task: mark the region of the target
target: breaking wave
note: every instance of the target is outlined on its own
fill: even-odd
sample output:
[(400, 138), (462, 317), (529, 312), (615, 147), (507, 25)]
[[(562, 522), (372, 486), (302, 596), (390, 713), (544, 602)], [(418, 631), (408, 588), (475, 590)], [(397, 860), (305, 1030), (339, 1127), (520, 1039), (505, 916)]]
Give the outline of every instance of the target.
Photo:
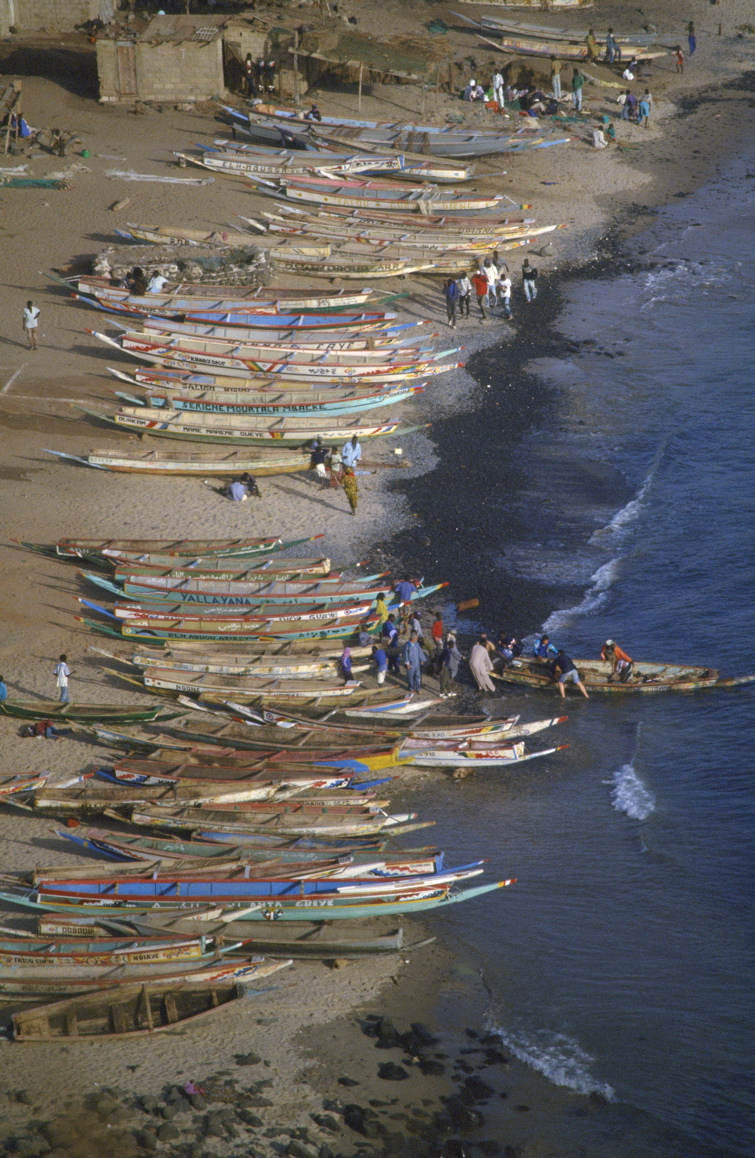
[(590, 586), (579, 604), (571, 608), (558, 610), (551, 613), (543, 626), (543, 630), (549, 633), (554, 634), (563, 629), (572, 618), (595, 611), (607, 600), (608, 593), (618, 578), (621, 557), (616, 557), (597, 569), (590, 578)]
[(655, 809), (656, 805), (654, 796), (643, 783), (631, 763), (624, 765), (614, 773), (611, 800), (614, 808), (637, 820), (645, 820)]
[(529, 1065), (557, 1085), (566, 1087), (584, 1095), (596, 1093), (611, 1101), (615, 1100), (615, 1092), (611, 1086), (596, 1079), (590, 1072), (590, 1067), (594, 1060), (575, 1040), (564, 1034), (544, 1030), (511, 1032), (492, 1023), (489, 1031), (500, 1036), (507, 1049), (521, 1061)]

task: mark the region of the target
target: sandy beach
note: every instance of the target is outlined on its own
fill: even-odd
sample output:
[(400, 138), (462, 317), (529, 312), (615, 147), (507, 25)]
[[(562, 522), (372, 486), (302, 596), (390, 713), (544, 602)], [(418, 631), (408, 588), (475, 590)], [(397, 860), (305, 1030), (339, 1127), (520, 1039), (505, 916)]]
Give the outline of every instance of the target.
[[(42, 276), (50, 270), (83, 272), (126, 221), (216, 228), (271, 207), (235, 177), (191, 186), (127, 182), (105, 176), (110, 168), (185, 177), (202, 174), (176, 167), (172, 152), (222, 135), (211, 104), (186, 112), (169, 106), (103, 107), (66, 70), (64, 53), (45, 75), (22, 74), (24, 115), (31, 124), (71, 128), (83, 143), (62, 160), (40, 151), (0, 159), (0, 168), (27, 162), (34, 177), (66, 172), (69, 189), (0, 189), (0, 425), (3, 429), (0, 669), (12, 697), (54, 697), (53, 666), (60, 652), (69, 655), (72, 696), (84, 702), (149, 702), (153, 699), (102, 671), (98, 645), (126, 655), (125, 645), (100, 639), (77, 620), (76, 596), (91, 595), (71, 564), (31, 553), (16, 541), (50, 544), (65, 536), (178, 538), (323, 535), (315, 547), (338, 567), (361, 561), (402, 570), (401, 543), (428, 535), (412, 506), (413, 479), (447, 488), (465, 464), (439, 452), (432, 426), (472, 410), (492, 345), (510, 352), (514, 391), (506, 414), (513, 428), (527, 409), (515, 376), (543, 351), (539, 341), (558, 313), (564, 278), (624, 261), (621, 242), (652, 220), (659, 206), (688, 195), (718, 171), (741, 140), (743, 102), (752, 102), (752, 36), (736, 32), (752, 16), (746, 0), (713, 6), (660, 0), (652, 14), (617, 2), (574, 16), (570, 23), (632, 28), (649, 17), (666, 37), (684, 42), (686, 20), (698, 22), (698, 51), (679, 76), (670, 55), (646, 70), (655, 105), (649, 129), (615, 120), (618, 144), (597, 152), (591, 145), (591, 124), (568, 124), (569, 146), (479, 163), (474, 185), (531, 205), (538, 224), (565, 223), (548, 241), (508, 254), (514, 285), (513, 320), (469, 318), (448, 329), (439, 278), (420, 276), (383, 282), (402, 319), (432, 319), (436, 349), (460, 345), (464, 369), (432, 379), (424, 395), (396, 410), (404, 424), (428, 424), (424, 431), (372, 443), (367, 457), (378, 464), (359, 477), (359, 515), (352, 519), (342, 490), (321, 491), (313, 472), (260, 479), (261, 498), (232, 504), (199, 479), (139, 478), (84, 469), (46, 453), (49, 448), (78, 456), (98, 447), (139, 445), (137, 438), (99, 425), (76, 407), (116, 408), (108, 366), (132, 369), (133, 361), (97, 342), (87, 329), (108, 329), (107, 317), (88, 310)], [(195, 1158), (287, 1155), (300, 1158), (502, 1155), (506, 1158), (608, 1158), (620, 1136), (627, 1155), (683, 1155), (671, 1137), (663, 1150), (639, 1112), (556, 1086), (506, 1053), (491, 1024), (484, 973), (463, 947), (445, 941), (442, 922), (402, 921), (406, 944), (438, 936), (422, 949), (343, 963), (298, 961), (274, 977), (266, 991), (192, 1029), (132, 1041), (30, 1045), (0, 1041), (3, 1071), (1, 1148), (28, 1158), (131, 1158), (156, 1152)], [(450, 4), (353, 2), (363, 31), (419, 31), (430, 18), (448, 21), (449, 52), (482, 73), (507, 59), (463, 29)], [(81, 862), (47, 819), (5, 807), (0, 814), (0, 872), (10, 873)], [(104, 756), (79, 733), (58, 742), (22, 740), (17, 720), (1, 719), (0, 753), (5, 771), (82, 770)], [(478, 120), (454, 95), (386, 84), (364, 94), (363, 117), (409, 119), (463, 112)], [(27, 53), (90, 52), (80, 34), (37, 34), (0, 43), (2, 80)], [(393, 802), (433, 820), (434, 792), (444, 773), (409, 771)], [(615, 76), (597, 65), (585, 92), (590, 117), (617, 116)], [(354, 116), (356, 94), (342, 88), (316, 92), (323, 113)], [(479, 578), (470, 570), (470, 591), (449, 591), (422, 610), (427, 626), (437, 605), (449, 624)], [(540, 296), (531, 309), (524, 301), (519, 270), (525, 253), (540, 268)], [(26, 349), (20, 312), (29, 297), (41, 309), (38, 352)], [(516, 701), (498, 693), (483, 700), (494, 715), (507, 715)], [(194, 1107), (180, 1089), (190, 1080), (206, 1090)], [(468, 673), (460, 704), (479, 711)], [(390, 932), (397, 922), (370, 923), (370, 934)], [(277, 277), (279, 286), (329, 283)], [(150, 264), (149, 249), (134, 249), (134, 263)], [(463, 5), (468, 15), (490, 13), (484, 6)], [(506, 892), (478, 903), (506, 905)], [(109, 207), (127, 196), (131, 204), (119, 213)], [(31, 917), (3, 916), (31, 928)]]

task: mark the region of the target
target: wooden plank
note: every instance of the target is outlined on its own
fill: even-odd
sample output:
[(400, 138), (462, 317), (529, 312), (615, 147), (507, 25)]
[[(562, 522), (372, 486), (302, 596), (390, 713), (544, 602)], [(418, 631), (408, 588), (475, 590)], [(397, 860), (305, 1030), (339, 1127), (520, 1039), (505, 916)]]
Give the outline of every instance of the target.
[(166, 1019), (169, 1024), (175, 1024), (179, 1019), (175, 998), (172, 994), (166, 994), (164, 998), (164, 1004)]

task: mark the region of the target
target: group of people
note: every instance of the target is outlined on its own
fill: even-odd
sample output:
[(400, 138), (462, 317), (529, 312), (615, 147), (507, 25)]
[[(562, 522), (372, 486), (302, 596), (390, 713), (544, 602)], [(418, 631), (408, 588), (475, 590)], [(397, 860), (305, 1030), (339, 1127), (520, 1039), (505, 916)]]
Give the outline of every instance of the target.
[(276, 83), (276, 61), (262, 59), (254, 60), (251, 54), (247, 52), (243, 67), (245, 88), (247, 97), (253, 98), (265, 91), (274, 92)]
[[(457, 280), (450, 278), (444, 283), (443, 292), (446, 304), (448, 325), (455, 329), (457, 312), (460, 318), (469, 317), (471, 301), (474, 292), (482, 320), (487, 319), (489, 309), (496, 306), (502, 309), (505, 317), (509, 320), (513, 317), (511, 307), (512, 285), (507, 264), (495, 251), (493, 256), (484, 261), (471, 276), (466, 274)], [(522, 283), (525, 299), (532, 302), (537, 296), (537, 286), (538, 270), (525, 258), (522, 267)]]
[(232, 501), (245, 501), (252, 496), (261, 498), (261, 494), (258, 487), (256, 479), (247, 472), (245, 472), (240, 476), (232, 480), (224, 489), (225, 496)]
[(327, 448), (319, 437), (310, 445), (311, 465), (317, 475), (323, 489), (342, 487), (348, 500), (352, 515), (356, 515), (359, 494), (358, 485), (355, 472), (362, 455), (362, 449), (357, 436), (353, 435), (340, 451), (336, 448)]
[(430, 644), (425, 639), (420, 619), (411, 604), (411, 600), (420, 582), (406, 577), (395, 587), (399, 600), (398, 623), (396, 613), (389, 613), (384, 595), (378, 596), (376, 609), (380, 622), (380, 640), (371, 647), (376, 668), (378, 685), (384, 683), (388, 671), (396, 675), (405, 674), (410, 697), (421, 690), (422, 670), (425, 665), (440, 680), (440, 697), (446, 698), (455, 694), (456, 678), (462, 657), (457, 645), (456, 633), (452, 630), (446, 633), (441, 612), (436, 612), (430, 634)]
[(141, 267), (133, 267), (124, 278), (124, 288), (128, 289), (129, 293), (139, 297), (148, 294), (159, 294), (169, 282), (168, 278), (155, 269), (148, 276)]

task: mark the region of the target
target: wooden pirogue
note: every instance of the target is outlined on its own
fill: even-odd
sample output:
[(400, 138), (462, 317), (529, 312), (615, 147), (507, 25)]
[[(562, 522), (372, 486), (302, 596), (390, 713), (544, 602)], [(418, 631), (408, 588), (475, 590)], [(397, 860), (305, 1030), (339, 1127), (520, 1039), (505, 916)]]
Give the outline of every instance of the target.
[[(285, 541), (277, 537), (238, 539), (142, 539), (68, 538), (59, 540), (54, 546), (54, 553), (65, 558), (87, 558), (96, 557), (114, 560), (125, 554), (138, 556), (156, 553), (176, 560), (201, 558), (253, 558), (292, 547), (324, 537), (318, 534), (304, 538)], [(22, 544), (34, 548), (35, 544)]]
[(117, 449), (113, 447), (93, 450), (80, 456), (53, 450), (45, 452), (97, 469), (120, 473), (130, 473), (144, 476), (181, 475), (225, 478), (247, 473), (255, 477), (269, 476), (307, 471), (311, 468), (311, 455), (295, 450), (268, 451), (261, 447), (252, 451), (179, 451), (173, 452), (156, 449)]
[[(755, 682), (755, 674), (738, 677), (722, 677), (717, 669), (705, 667), (674, 664), (635, 662), (630, 679), (623, 683), (613, 675), (613, 665), (609, 661), (574, 659), (583, 682), (590, 690), (614, 694), (643, 693), (656, 693), (674, 691), (689, 691), (715, 687), (733, 687)], [(492, 673), (504, 681), (539, 688), (556, 689), (546, 663), (533, 659), (519, 658), (511, 661), (503, 673)]]
[(0, 702), (0, 712), (13, 717), (29, 720), (43, 720), (79, 722), (85, 723), (98, 722), (105, 722), (127, 724), (174, 718), (181, 713), (172, 712), (166, 715), (163, 706), (103, 704), (86, 704), (62, 703), (58, 701), (34, 700), (15, 700), (7, 699)]
[(234, 1005), (246, 995), (243, 984), (232, 981), (224, 984), (217, 982), (200, 985), (157, 984), (125, 985), (108, 994), (93, 993), (15, 1013), (12, 1019), (14, 1041), (28, 1042), (147, 1034), (175, 1028), (203, 1016)]

